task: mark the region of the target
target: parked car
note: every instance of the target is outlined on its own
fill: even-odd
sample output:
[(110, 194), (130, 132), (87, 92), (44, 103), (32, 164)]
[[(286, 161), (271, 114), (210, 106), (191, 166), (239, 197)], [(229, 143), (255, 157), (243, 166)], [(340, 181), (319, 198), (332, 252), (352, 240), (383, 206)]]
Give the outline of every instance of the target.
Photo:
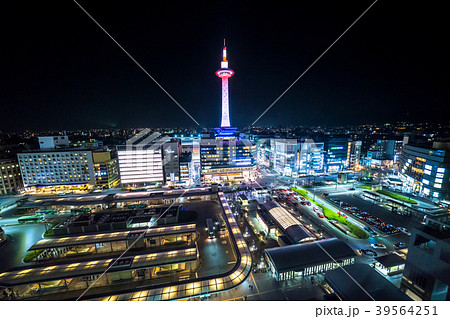
[(403, 242), (399, 242), (395, 244), (394, 243), (394, 247), (397, 249), (405, 247), (407, 245)]
[(371, 244), (371, 247), (375, 249), (386, 249), (386, 246), (384, 244), (374, 243), (375, 244)]

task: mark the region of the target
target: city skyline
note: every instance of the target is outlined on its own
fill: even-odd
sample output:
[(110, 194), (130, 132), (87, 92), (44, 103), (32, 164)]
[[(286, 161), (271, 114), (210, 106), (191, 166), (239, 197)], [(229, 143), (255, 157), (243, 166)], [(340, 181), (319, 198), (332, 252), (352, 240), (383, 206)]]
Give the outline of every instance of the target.
[[(43, 12), (44, 20), (31, 16), (16, 17), (18, 8), (9, 3), (11, 15), (4, 22), (12, 25), (23, 24), (5, 38), (9, 46), (3, 87), (6, 91), (2, 103), (6, 117), (12, 119), (2, 127), (4, 131), (16, 131), (25, 128), (40, 129), (44, 122), (47, 129), (153, 127), (214, 127), (220, 117), (220, 92), (216, 89), (219, 84), (214, 76), (223, 38), (227, 37), (227, 46), (233, 50), (233, 66), (240, 71), (230, 86), (230, 114), (236, 126), (242, 127), (251, 124), (306, 68), (371, 3), (352, 3), (340, 9), (324, 3), (288, 10), (276, 6), (272, 12), (263, 5), (250, 11), (244, 6), (230, 4), (224, 7), (213, 4), (199, 9), (178, 3), (172, 10), (166, 5), (158, 4), (152, 10), (140, 5), (136, 7), (109, 7), (80, 2), (104, 28), (113, 35), (198, 122), (198, 126), (188, 117), (73, 3), (60, 4), (61, 16), (48, 16)], [(376, 3), (364, 17), (256, 124), (260, 126), (354, 124), (402, 121), (433, 121), (449, 101), (442, 82), (444, 74), (439, 67), (444, 57), (438, 49), (440, 32), (439, 18), (422, 27), (420, 34), (410, 19), (426, 8), (409, 7), (401, 17), (406, 22), (398, 24), (394, 17), (401, 12), (399, 4)], [(190, 12), (188, 19), (183, 12)]]

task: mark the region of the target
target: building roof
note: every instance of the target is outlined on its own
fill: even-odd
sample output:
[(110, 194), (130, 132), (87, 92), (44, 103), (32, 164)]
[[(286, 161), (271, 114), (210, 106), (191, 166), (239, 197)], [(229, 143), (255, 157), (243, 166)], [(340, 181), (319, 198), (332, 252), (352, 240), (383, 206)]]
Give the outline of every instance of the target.
[(325, 274), (325, 280), (340, 298), (345, 301), (402, 301), (411, 301), (411, 299), (369, 265), (365, 264), (355, 264), (336, 269)]
[(121, 257), (119, 261), (110, 268), (115, 258), (96, 260), (81, 262), (74, 262), (70, 264), (44, 265), (46, 266), (32, 267), (31, 265), (29, 268), (0, 273), (0, 284), (6, 286), (12, 286), (21, 284), (63, 279), (102, 273), (108, 270), (109, 272), (116, 271), (156, 266), (158, 265), (171, 264), (196, 260), (197, 256), (197, 249), (194, 245), (188, 248), (176, 249), (169, 251), (158, 252), (141, 255)]
[(41, 249), (45, 249), (70, 246), (80, 245), (101, 243), (134, 239), (133, 234), (139, 234), (144, 231), (143, 239), (144, 238), (163, 236), (174, 234), (188, 233), (196, 231), (196, 224), (186, 224), (182, 225), (150, 228), (146, 230), (133, 230), (87, 235), (71, 236), (59, 238), (48, 238), (40, 240), (28, 249), (29, 251)]
[(301, 271), (310, 266), (318, 265), (330, 262), (334, 260), (338, 261), (355, 256), (354, 251), (344, 242), (336, 238), (332, 238), (314, 242), (298, 244), (288, 246), (266, 249), (265, 252), (275, 267), (278, 273), (290, 271)]
[(270, 215), (273, 219), (284, 232), (294, 243), (298, 243), (302, 241), (309, 240), (313, 240), (317, 238), (309, 232), (301, 223), (284, 208), (277, 203), (273, 201), (269, 201), (262, 204), (262, 207), (269, 212)]
[(389, 255), (379, 256), (381, 257), (377, 257), (374, 259), (385, 267), (388, 268), (400, 265), (405, 264), (405, 259), (396, 254), (387, 254)]

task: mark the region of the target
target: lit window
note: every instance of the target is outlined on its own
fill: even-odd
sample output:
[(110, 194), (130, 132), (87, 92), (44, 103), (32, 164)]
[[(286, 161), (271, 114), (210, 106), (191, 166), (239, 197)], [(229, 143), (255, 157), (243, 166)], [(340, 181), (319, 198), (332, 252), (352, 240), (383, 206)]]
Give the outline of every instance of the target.
[(424, 174), (430, 175), (431, 173), (431, 171), (427, 170), (426, 171), (425, 169)]

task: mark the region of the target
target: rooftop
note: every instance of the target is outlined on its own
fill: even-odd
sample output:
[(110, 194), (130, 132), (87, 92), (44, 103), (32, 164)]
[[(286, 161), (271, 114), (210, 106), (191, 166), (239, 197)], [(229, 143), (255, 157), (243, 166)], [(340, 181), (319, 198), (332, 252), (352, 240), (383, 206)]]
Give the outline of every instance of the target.
[(387, 254), (389, 255), (379, 256), (381, 257), (377, 257), (374, 259), (385, 267), (388, 268), (400, 265), (405, 264), (405, 259), (396, 254)]
[[(114, 258), (103, 259), (83, 262), (77, 262), (69, 264), (60, 264), (48, 266), (32, 267), (0, 273), (0, 285), (11, 286), (28, 283), (38, 282), (77, 277), (87, 275), (99, 274), (105, 272), (113, 262)], [(187, 248), (127, 257), (123, 257), (108, 272), (129, 269), (148, 267), (159, 265), (176, 263), (189, 261), (197, 259), (197, 250), (195, 246)]]
[(338, 261), (344, 259), (356, 256), (353, 250), (344, 242), (336, 238), (332, 238), (314, 242), (298, 244), (288, 246), (266, 249), (265, 252), (273, 263), (279, 273), (290, 271), (300, 271), (309, 266), (322, 264), (330, 262), (334, 260)]
[(145, 231), (144, 238), (153, 237), (190, 232), (195, 232), (196, 228), (196, 224), (184, 224), (186, 225), (181, 225), (165, 227), (157, 227), (139, 231), (133, 230), (108, 233), (104, 233), (88, 235), (64, 237), (60, 238), (52, 238), (42, 239), (29, 248), (29, 251), (41, 249), (45, 249), (78, 245), (101, 243), (108, 242), (126, 240), (135, 233), (140, 233)]
[(325, 274), (325, 280), (340, 298), (345, 301), (410, 301), (412, 300), (399, 289), (386, 279), (373, 268), (366, 264), (354, 264), (335, 269)]

